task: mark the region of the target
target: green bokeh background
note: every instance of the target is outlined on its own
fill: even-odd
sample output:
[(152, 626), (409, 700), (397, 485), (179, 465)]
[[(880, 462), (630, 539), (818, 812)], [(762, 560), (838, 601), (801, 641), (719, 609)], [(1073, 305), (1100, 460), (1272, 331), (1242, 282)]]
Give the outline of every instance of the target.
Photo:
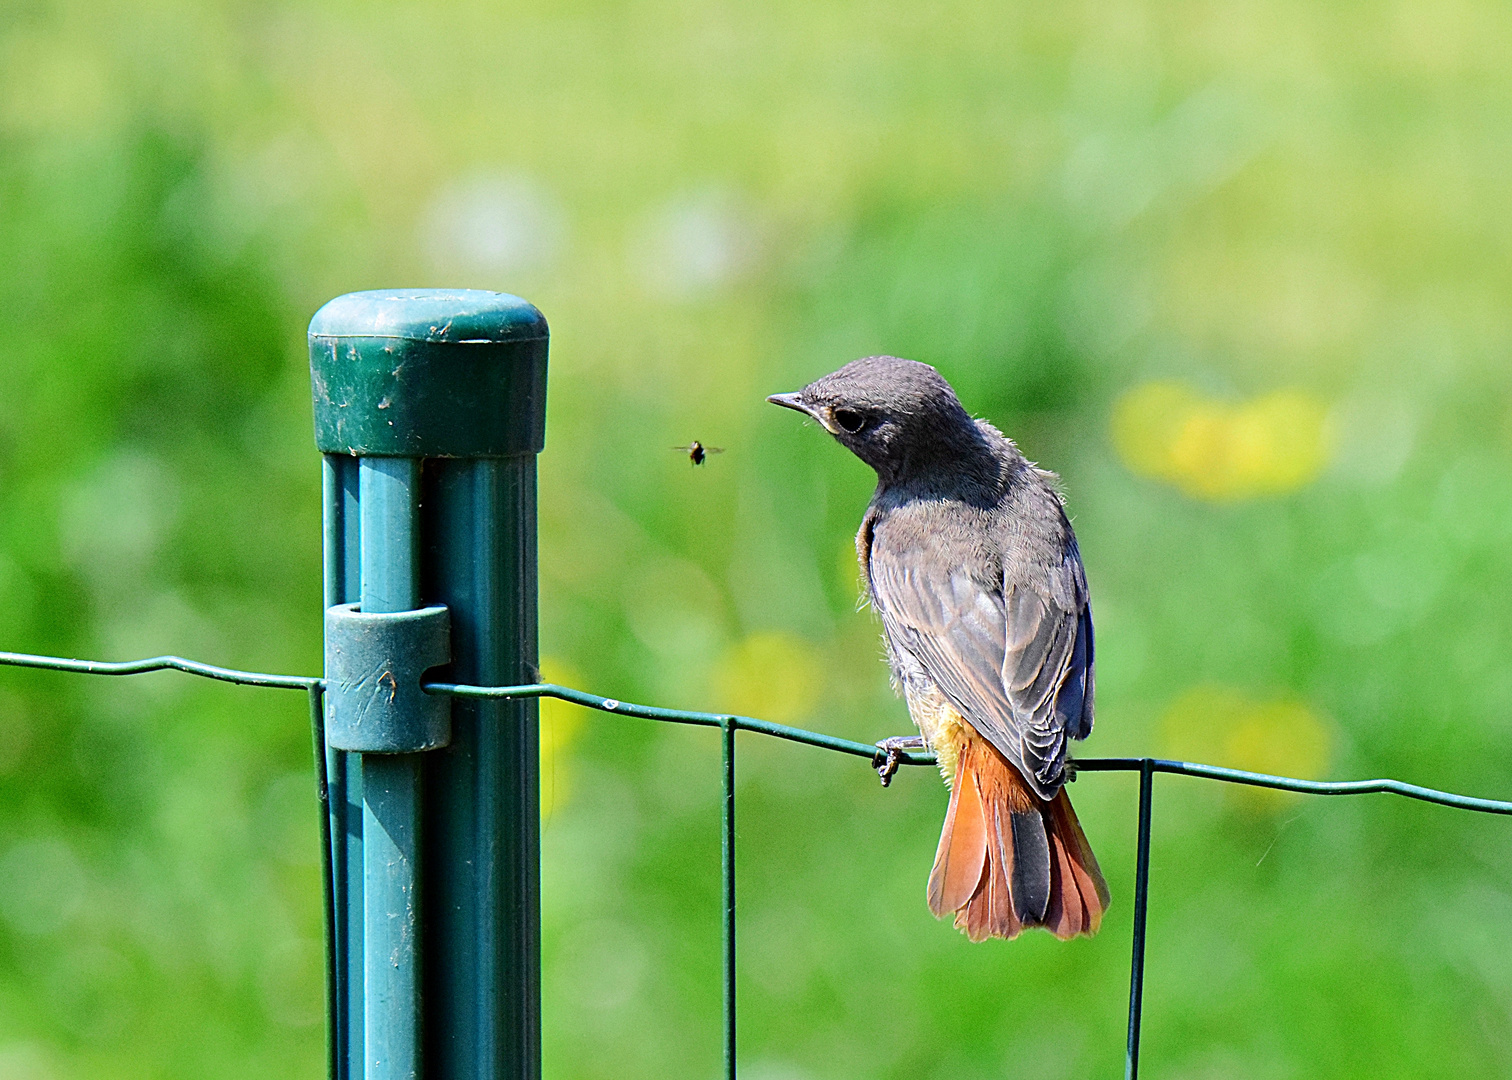
[[(319, 668), (319, 491), (303, 330), (332, 295), (393, 284), (499, 288), (531, 298), (553, 322), (548, 442), (541, 464), (542, 639), (552, 672), (602, 694), (680, 707), (741, 708), (867, 740), (906, 731), (847, 552), (871, 478), (820, 431), (761, 399), (880, 350), (928, 361), (1065, 484), (1099, 613), (1098, 727), (1083, 754), (1222, 752), (1228, 724), (1301, 715), (1327, 747), (1323, 776), (1391, 776), (1482, 795), (1511, 793), (1512, 315), (1512, 11), (1496, 0), (865, 3), (524, 0), (516, 4), (12, 0), (0, 16), (0, 648), (117, 659), (171, 652), (238, 667), (309, 673)], [(119, 682), (15, 671), (0, 674), (0, 1079), (314, 1077), (323, 1069), (317, 845), (303, 699), (160, 674)], [(1171, 1078), (1494, 1077), (1512, 1072), (1512, 835), (1507, 822), (1390, 800), (1259, 801), (1172, 777), (1157, 783), (1145, 1038), (1146, 1075)], [(1116, 898), (1099, 937), (974, 945), (928, 916), (922, 894), (946, 794), (926, 769), (882, 791), (863, 763), (749, 736), (740, 750), (741, 1074), (751, 1080), (1117, 1076), (1122, 1068), (1135, 789), (1128, 775), (1085, 776), (1072, 791)], [(714, 1077), (718, 1070), (716, 737), (548, 708), (550, 809), (544, 833), (546, 1074), (553, 1080)], [(1296, 390), (1329, 410), (1329, 464), (1308, 484), (1268, 497), (1206, 501), (1129, 471), (1109, 432), (1121, 394), (1174, 378), (1223, 403)], [(695, 438), (725, 450), (698, 470), (668, 448)]]

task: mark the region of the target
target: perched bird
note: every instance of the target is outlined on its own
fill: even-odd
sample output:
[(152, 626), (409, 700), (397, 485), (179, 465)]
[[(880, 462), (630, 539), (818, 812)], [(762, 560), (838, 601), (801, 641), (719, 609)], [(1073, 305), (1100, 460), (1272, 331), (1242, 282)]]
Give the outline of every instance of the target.
[(686, 454), (692, 465), (697, 466), (704, 464), (708, 455), (722, 453), (724, 448), (712, 447), (707, 447), (696, 440), (687, 445), (671, 447), (674, 450)]
[(902, 748), (930, 746), (951, 794), (926, 895), (936, 917), (950, 915), (971, 940), (1015, 937), (1025, 927), (1043, 926), (1062, 939), (1095, 932), (1110, 901), (1106, 883), (1065, 792), (1067, 740), (1087, 737), (1093, 726), (1093, 630), (1084, 567), (1053, 476), (1026, 460), (1013, 442), (984, 420), (972, 420), (945, 379), (928, 365), (885, 355), (857, 360), (793, 393), (772, 395), (767, 401), (808, 414), (877, 473), (878, 482), (855, 542), (871, 604), (880, 615), (889, 664), (922, 736), (879, 742), (885, 784)]

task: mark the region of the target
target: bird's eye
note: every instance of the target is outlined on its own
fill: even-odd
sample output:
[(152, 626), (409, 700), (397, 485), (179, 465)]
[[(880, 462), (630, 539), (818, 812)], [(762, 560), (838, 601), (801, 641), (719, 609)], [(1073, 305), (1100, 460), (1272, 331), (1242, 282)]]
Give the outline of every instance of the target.
[(866, 418), (862, 413), (850, 409), (840, 408), (834, 410), (832, 414), (835, 424), (848, 434), (856, 434), (865, 426)]

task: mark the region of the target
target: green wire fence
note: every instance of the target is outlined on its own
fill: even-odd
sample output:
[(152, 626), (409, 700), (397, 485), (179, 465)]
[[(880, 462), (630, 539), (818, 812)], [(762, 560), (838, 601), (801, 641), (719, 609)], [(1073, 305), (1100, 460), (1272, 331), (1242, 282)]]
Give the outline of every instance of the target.
[[(315, 314), (309, 334), (317, 448), (322, 452), (325, 649), (324, 677), (273, 675), (230, 669), (170, 656), (119, 664), (0, 652), (0, 664), (114, 677), (167, 670), (243, 685), (304, 691), (309, 701), (321, 816), (329, 1071), (332, 1080), (532, 1080), (541, 1078), (538, 698), (554, 697), (609, 714), (719, 729), (722, 748), (722, 843), (723, 1055), (727, 1080), (736, 1078), (735, 737), (741, 730), (882, 763), (884, 753), (873, 745), (743, 716), (638, 705), (538, 681), (535, 457), (544, 446), (547, 328), (538, 310), (514, 296), (473, 291), (393, 290), (340, 296)], [(1389, 780), (1317, 782), (1148, 757), (1074, 760), (1071, 773), (1124, 771), (1140, 776), (1126, 1077), (1138, 1076), (1154, 774), (1163, 772), (1317, 795), (1389, 793), (1477, 812), (1512, 814), (1512, 802), (1472, 798)], [(898, 764), (932, 765), (930, 753), (904, 753)]]
[[(724, 1072), (728, 1080), (736, 1078), (736, 1014), (735, 733), (743, 730), (866, 759), (873, 767), (883, 764), (884, 754), (877, 746), (741, 715), (669, 709), (635, 704), (553, 684), (489, 687), (435, 682), (422, 685), (426, 694), (454, 698), (509, 699), (549, 697), (620, 716), (720, 729), (722, 750), (721, 841)], [(1138, 772), (1140, 777), (1131, 969), (1125, 1075), (1130, 1080), (1138, 1076), (1154, 774), (1167, 773), (1312, 795), (1351, 795), (1388, 793), (1464, 810), (1512, 815), (1512, 802), (1470, 797), (1388, 779), (1327, 782), (1269, 775), (1181, 761), (1149, 758), (1092, 758), (1072, 760), (1071, 772)], [(0, 664), (95, 675), (132, 675), (169, 669), (241, 685), (303, 690), (309, 695), (324, 846), (326, 942), (333, 941), (336, 917), (332, 901), (324, 716), (322, 707), (325, 679), (240, 671), (170, 656), (115, 663), (0, 652)], [(336, 1026), (335, 964), (327, 962), (331, 1030)], [(932, 753), (902, 753), (897, 760), (904, 765), (934, 765)], [(332, 1076), (341, 1071), (333, 1059)]]

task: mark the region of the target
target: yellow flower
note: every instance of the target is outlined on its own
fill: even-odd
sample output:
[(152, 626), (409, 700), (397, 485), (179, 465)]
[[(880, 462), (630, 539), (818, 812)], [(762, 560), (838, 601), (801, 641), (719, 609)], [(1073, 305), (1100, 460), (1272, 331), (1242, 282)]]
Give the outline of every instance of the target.
[[(1163, 751), (1175, 758), (1247, 771), (1316, 780), (1325, 776), (1331, 755), (1332, 734), (1327, 720), (1303, 702), (1288, 699), (1256, 700), (1233, 688), (1203, 684), (1184, 691), (1166, 710), (1161, 721)], [(1276, 790), (1231, 786), (1229, 796), (1252, 809), (1272, 809), (1284, 803), (1286, 795)]]
[(1125, 393), (1114, 406), (1111, 429), (1115, 448), (1130, 471), (1171, 483), (1189, 496), (1215, 501), (1230, 501), (1297, 490), (1315, 479), (1329, 460), (1330, 445), (1326, 406), (1301, 390), (1281, 390), (1246, 402), (1228, 403), (1208, 399), (1187, 384), (1172, 380), (1143, 384)]
[(783, 723), (793, 722), (808, 714), (816, 703), (823, 685), (823, 673), (816, 655), (816, 646), (794, 635), (783, 632), (759, 632), (748, 637), (728, 650), (721, 659), (714, 676), (718, 707), (736, 713)]

